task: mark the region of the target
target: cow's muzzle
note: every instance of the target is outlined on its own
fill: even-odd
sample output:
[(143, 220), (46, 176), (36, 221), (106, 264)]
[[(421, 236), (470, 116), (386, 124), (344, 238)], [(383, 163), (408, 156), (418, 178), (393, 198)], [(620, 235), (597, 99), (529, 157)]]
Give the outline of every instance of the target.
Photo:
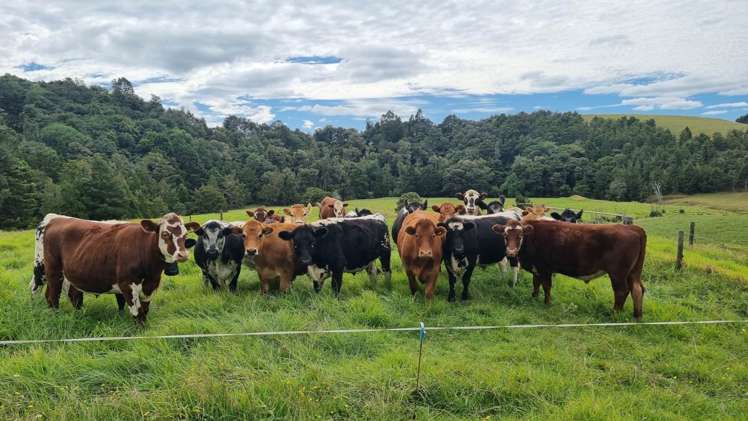
[(518, 248), (516, 249), (507, 249), (507, 251), (506, 253), (508, 257), (516, 257), (518, 254), (519, 250)]
[(419, 249), (418, 253), (418, 257), (433, 257), (433, 254), (431, 250), (429, 250)]
[(258, 250), (255, 248), (247, 248), (249, 249), (245, 249), (245, 253), (249, 256), (254, 256), (258, 254)]

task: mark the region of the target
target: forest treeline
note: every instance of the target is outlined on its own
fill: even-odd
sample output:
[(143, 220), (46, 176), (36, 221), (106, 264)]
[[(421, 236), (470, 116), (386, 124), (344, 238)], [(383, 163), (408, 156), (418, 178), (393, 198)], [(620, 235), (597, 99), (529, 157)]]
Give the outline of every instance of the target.
[(203, 120), (186, 111), (165, 108), (158, 97), (145, 100), (135, 94), (132, 84), (124, 78), (114, 80), (111, 89), (86, 85), (78, 81), (32, 82), (10, 75), (0, 78), (0, 229), (32, 227), (45, 213), (52, 212), (94, 219), (153, 217), (168, 211), (195, 213), (234, 208), (251, 203), (271, 205), (312, 201), (329, 192), (345, 198), (393, 197), (412, 190), (424, 196), (448, 196), (471, 187), (495, 195), (560, 196), (575, 194), (609, 200), (641, 200), (653, 194), (652, 183), (659, 183), (664, 194), (743, 190), (748, 182), (748, 131), (693, 136), (688, 129), (677, 135), (655, 126), (654, 121), (594, 119), (587, 124), (577, 113), (536, 112), (494, 116), (477, 122), (450, 116), (437, 125), (419, 112), (406, 119), (389, 112), (361, 131), (329, 126), (308, 134), (279, 123), (259, 124), (234, 116), (226, 118), (221, 127), (209, 128)]

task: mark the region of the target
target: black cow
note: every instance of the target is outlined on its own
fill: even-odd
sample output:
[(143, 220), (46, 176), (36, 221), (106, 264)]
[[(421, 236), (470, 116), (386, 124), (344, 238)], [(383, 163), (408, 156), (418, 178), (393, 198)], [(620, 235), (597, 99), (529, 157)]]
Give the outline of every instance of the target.
[[(503, 238), (496, 236), (490, 228), (496, 224), (505, 224), (510, 220), (518, 220), (514, 212), (507, 212), (500, 214), (477, 216), (457, 216), (439, 224), (448, 230), (443, 245), (443, 260), (448, 274), (450, 287), (448, 301), (455, 301), (455, 290), (456, 276), (464, 270), (462, 277), (463, 287), (461, 299), (465, 300), (469, 299), (469, 285), (473, 271), (477, 265), (484, 267), (490, 264), (503, 262), (506, 257), (506, 246)], [(509, 262), (513, 269), (513, 279), (512, 286), (516, 285), (519, 267), (517, 260), (512, 258)]]
[(428, 209), (428, 200), (426, 200), (422, 203), (414, 202), (406, 203), (406, 205), (399, 210), (396, 218), (393, 223), (391, 232), (393, 241), (397, 244), (397, 240), (400, 229), (405, 218), (408, 214), (412, 213), (417, 210), (424, 210)]
[(235, 293), (237, 286), (237, 282), (241, 269), (241, 265), (245, 252), (241, 228), (220, 221), (210, 220), (197, 231), (198, 237), (194, 251), (194, 257), (197, 264), (202, 270), (204, 282), (212, 286), (216, 290), (222, 286), (228, 284), (229, 290)]
[(490, 202), (486, 204), (482, 201), (477, 202), (481, 208), (486, 211), (487, 214), (495, 214), (499, 213), (503, 211), (506, 198), (501, 194), (498, 199)]
[(342, 284), (343, 272), (355, 273), (366, 269), (373, 283), (376, 279), (377, 270), (374, 261), (379, 258), (388, 285), (391, 277), (390, 266), (390, 257), (391, 251), (385, 219), (382, 215), (374, 215), (356, 218), (332, 218), (301, 226), (293, 231), (282, 231), (278, 234), (281, 239), (293, 241), (294, 250), (299, 264), (307, 266), (308, 275), (313, 279), (315, 291), (320, 291), (326, 278), (332, 275), (332, 286), (334, 294), (338, 297)]
[(373, 214), (371, 210), (364, 208), (360, 209), (355, 207), (354, 211), (349, 211), (351, 212), (346, 213), (345, 217), (351, 218), (352, 217), (359, 217), (368, 216)]
[(582, 218), (583, 210), (581, 210), (577, 213), (567, 207), (560, 215), (556, 212), (552, 212), (550, 215), (553, 219), (566, 222), (575, 223), (579, 222)]

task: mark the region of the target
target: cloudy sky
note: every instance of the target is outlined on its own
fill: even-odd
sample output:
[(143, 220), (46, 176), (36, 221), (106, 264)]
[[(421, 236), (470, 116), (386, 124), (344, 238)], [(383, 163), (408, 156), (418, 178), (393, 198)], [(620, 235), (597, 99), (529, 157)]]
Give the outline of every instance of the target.
[(0, 71), (33, 80), (52, 80), (69, 77), (104, 86), (120, 75), (131, 80), (140, 96), (159, 95), (165, 105), (192, 110), (214, 126), (230, 113), (261, 122), (281, 120), (291, 126), (310, 130), (330, 123), (359, 128), (389, 109), (405, 117), (420, 108), (437, 123), (450, 113), (475, 120), (495, 114), (545, 109), (589, 113), (683, 114), (731, 119), (748, 112), (748, 1), (622, 1), (604, 2), (514, 1), (416, 2), (306, 1), (297, 3), (236, 1), (213, 4), (204, 1), (108, 2), (71, 1), (42, 3), (6, 0), (0, 6)]

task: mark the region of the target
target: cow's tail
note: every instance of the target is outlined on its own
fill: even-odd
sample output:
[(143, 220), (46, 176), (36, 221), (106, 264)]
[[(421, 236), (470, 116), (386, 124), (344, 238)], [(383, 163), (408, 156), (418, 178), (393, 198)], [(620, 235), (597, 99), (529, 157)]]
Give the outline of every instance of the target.
[(645, 259), (647, 238), (646, 231), (640, 227), (639, 229), (641, 233), (640, 238), (640, 248), (638, 257), (636, 262), (634, 266), (634, 271), (637, 275), (642, 288), (642, 292), (647, 292), (641, 280), (641, 276)]
[(36, 228), (35, 235), (35, 253), (33, 275), (29, 284), (32, 294), (34, 294), (40, 291), (45, 282), (44, 255), (44, 239), (47, 226), (51, 220), (52, 220), (59, 215), (54, 214), (47, 214)]

